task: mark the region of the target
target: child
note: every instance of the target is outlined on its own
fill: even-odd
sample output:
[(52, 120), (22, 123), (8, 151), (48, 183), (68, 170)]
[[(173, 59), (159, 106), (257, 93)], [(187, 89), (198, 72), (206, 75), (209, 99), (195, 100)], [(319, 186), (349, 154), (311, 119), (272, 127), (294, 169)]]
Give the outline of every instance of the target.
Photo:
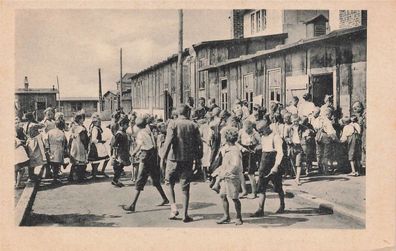
[(204, 181), (208, 180), (207, 179), (208, 169), (210, 165), (211, 145), (211, 140), (213, 135), (213, 131), (211, 129), (209, 125), (212, 119), (212, 115), (211, 112), (207, 112), (204, 119), (199, 120), (199, 129), (203, 144), (203, 156), (201, 160), (203, 176)]
[(55, 122), (55, 128), (47, 132), (47, 138), (45, 139), (45, 143), (47, 154), (50, 158), (49, 160), (49, 164), (52, 169), (53, 175), (53, 183), (59, 183), (58, 177), (59, 173), (60, 167), (64, 162), (64, 155), (67, 150), (67, 142), (65, 134), (62, 129), (64, 128), (64, 122), (61, 116)]
[(286, 138), (286, 141), (291, 148), (291, 159), (293, 164), (296, 169), (296, 178), (295, 180), (297, 185), (301, 185), (300, 180), (301, 170), (304, 154), (302, 146), (302, 137), (303, 129), (301, 125), (299, 124), (300, 120), (299, 116), (297, 114), (293, 114), (291, 117), (292, 126), (289, 132), (289, 134)]
[(99, 173), (106, 176), (104, 171), (106, 167), (109, 160), (109, 157), (103, 141), (102, 138), (103, 131), (101, 127), (101, 121), (100, 117), (98, 113), (94, 113), (91, 117), (92, 122), (89, 128), (90, 148), (89, 146), (88, 160), (91, 161), (92, 171), (92, 176), (94, 180), (98, 172), (98, 168), (101, 162), (103, 163), (102, 171)]
[(302, 145), (303, 151), (305, 155), (306, 169), (306, 174), (308, 175), (311, 173), (312, 169), (312, 163), (315, 157), (315, 138), (314, 136), (315, 134), (313, 126), (308, 122), (309, 120), (307, 116), (302, 116), (301, 120), (301, 124), (303, 129), (302, 136)]
[(119, 124), (119, 128), (113, 137), (111, 146), (112, 148), (112, 163), (114, 171), (114, 176), (111, 184), (117, 187), (122, 187), (125, 185), (119, 181), (119, 179), (123, 171), (124, 166), (128, 166), (131, 164), (130, 159), (130, 144), (128, 134), (127, 136), (126, 131), (129, 125), (129, 120), (126, 115), (122, 114), (120, 117), (118, 124)]
[[(158, 151), (161, 153), (163, 149), (163, 147), (165, 140), (166, 136), (166, 132), (167, 128), (165, 123), (164, 122), (160, 122), (157, 126), (158, 127), (158, 131), (157, 142), (156, 141)], [(162, 162), (159, 156), (158, 158), (161, 171), (161, 183), (164, 183), (166, 165), (162, 165), (164, 164), (163, 161)], [(158, 154), (160, 155), (162, 154)]]
[(241, 183), (240, 179), (240, 175), (243, 171), (242, 166), (242, 158), (239, 147), (235, 145), (238, 139), (238, 130), (235, 128), (228, 128), (225, 133), (225, 137), (226, 145), (222, 147), (221, 152), (222, 152), (223, 160), (222, 165), (215, 171), (220, 181), (220, 195), (223, 203), (224, 215), (221, 219), (217, 221), (217, 224), (222, 224), (229, 223), (230, 221), (228, 197), (232, 199), (234, 203), (237, 216), (235, 223), (237, 225), (241, 225), (243, 224), (241, 212), (241, 204), (239, 198), (239, 190)]
[(29, 163), (29, 158), (27, 154), (25, 146), (26, 138), (25, 134), (23, 133), (23, 129), (19, 124), (20, 122), (18, 117), (16, 117), (15, 126), (16, 130), (15, 145), (15, 188), (17, 189), (24, 188), (21, 184), (21, 179), (23, 175), (25, 172), (25, 167), (27, 167)]
[(79, 183), (86, 179), (85, 174), (86, 165), (88, 161), (87, 154), (89, 142), (89, 139), (87, 131), (83, 124), (84, 122), (84, 115), (79, 111), (75, 116), (73, 125), (71, 129), (71, 133), (70, 138), (71, 141), (70, 146), (70, 159), (72, 164), (69, 176), (69, 181), (73, 181), (73, 176), (75, 170), (76, 172)]
[(351, 166), (352, 172), (347, 175), (352, 176), (359, 176), (359, 171), (360, 167), (359, 163), (361, 158), (361, 137), (360, 133), (361, 129), (358, 123), (356, 123), (357, 119), (354, 116), (350, 118), (347, 116), (345, 116), (341, 119), (344, 126), (340, 140), (340, 142), (345, 144), (347, 148), (348, 155), (348, 159)]
[(160, 181), (160, 169), (157, 163), (158, 159), (158, 154), (156, 144), (153, 133), (146, 121), (148, 120), (144, 118), (136, 118), (136, 124), (140, 129), (136, 138), (136, 147), (132, 153), (132, 157), (139, 153), (140, 157), (139, 171), (135, 187), (136, 189), (133, 200), (132, 204), (128, 207), (122, 206), (125, 211), (135, 212), (135, 208), (140, 194), (143, 190), (149, 176), (151, 177), (153, 184), (157, 189), (161, 196), (163, 201), (158, 205), (161, 206), (168, 204), (169, 202), (162, 188)]
[[(140, 129), (136, 126), (136, 120), (137, 116), (135, 112), (133, 112), (130, 117), (129, 127), (128, 128), (126, 132), (128, 134), (130, 141), (130, 152), (132, 155), (133, 149), (137, 148), (136, 147), (136, 138), (137, 134)], [(132, 170), (131, 180), (134, 185), (135, 183), (137, 178), (139, 167), (139, 159), (137, 156), (133, 157), (131, 155)]]
[(259, 146), (261, 141), (259, 133), (253, 128), (254, 124), (249, 120), (245, 120), (243, 124), (243, 128), (239, 130), (238, 143), (241, 145), (243, 169), (244, 172), (248, 171), (248, 176), (251, 184), (252, 192), (248, 197), (249, 199), (253, 199), (257, 197), (256, 190), (256, 182), (254, 174), (257, 170), (257, 162), (260, 160), (256, 157), (260, 155), (256, 151), (256, 147)]

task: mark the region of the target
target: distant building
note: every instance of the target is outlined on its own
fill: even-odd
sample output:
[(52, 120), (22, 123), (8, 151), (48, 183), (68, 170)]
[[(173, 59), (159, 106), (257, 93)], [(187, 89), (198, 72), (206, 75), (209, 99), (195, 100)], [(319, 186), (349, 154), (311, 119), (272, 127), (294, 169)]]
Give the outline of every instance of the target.
[(107, 118), (105, 119), (110, 119), (112, 113), (113, 114), (117, 109), (117, 90), (108, 90), (103, 96), (103, 112), (102, 110), (103, 117)]
[(54, 86), (51, 88), (29, 88), (28, 78), (25, 76), (24, 84), (24, 88), (19, 88), (15, 90), (15, 103), (17, 115), (22, 119), (22, 115), (28, 112), (33, 112), (35, 116), (36, 120), (42, 120), (44, 117), (44, 110), (48, 107), (56, 107), (57, 103), (56, 102), (56, 96), (58, 91)]
[(60, 111), (63, 112), (65, 117), (71, 117), (77, 112), (83, 109), (84, 110), (87, 117), (89, 117), (95, 112), (97, 112), (98, 108), (98, 98), (96, 97), (61, 97), (61, 99), (57, 101), (60, 103)]
[(119, 85), (120, 81), (117, 81), (117, 90), (121, 90), (121, 106), (123, 109), (125, 113), (127, 113), (131, 111), (132, 107), (131, 88), (131, 77), (132, 77), (136, 74), (134, 73), (125, 73), (122, 79), (122, 84), (120, 88)]

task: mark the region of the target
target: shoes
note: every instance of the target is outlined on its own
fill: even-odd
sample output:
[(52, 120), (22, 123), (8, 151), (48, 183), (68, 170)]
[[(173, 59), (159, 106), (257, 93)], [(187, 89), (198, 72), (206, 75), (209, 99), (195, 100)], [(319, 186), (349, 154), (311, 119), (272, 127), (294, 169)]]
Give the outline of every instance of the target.
[(175, 217), (179, 215), (179, 212), (177, 211), (171, 211), (169, 218), (171, 220), (176, 220), (177, 218)]
[(257, 195), (255, 194), (250, 194), (246, 197), (249, 199), (253, 199), (257, 198)]
[(133, 206), (125, 207), (127, 206), (123, 205), (122, 208), (124, 211), (133, 212), (135, 212), (135, 207)]
[(217, 193), (218, 195), (220, 191), (219, 187), (211, 187), (211, 189)]
[(346, 175), (351, 176), (355, 176), (355, 177), (359, 176), (359, 173), (357, 172), (352, 172)]
[(285, 206), (281, 207), (274, 213), (278, 214), (281, 214), (285, 212), (284, 207)]
[(297, 186), (301, 186), (301, 182), (297, 180), (295, 180), (295, 182)]
[(165, 200), (164, 200), (159, 204), (156, 206), (163, 206), (167, 204), (169, 204), (169, 200), (167, 199)]
[(238, 197), (241, 199), (242, 199), (246, 198), (248, 194), (247, 193), (243, 193)]
[(186, 216), (183, 220), (184, 223), (192, 222), (193, 220), (194, 219), (188, 216)]
[(118, 181), (119, 182), (112, 181), (111, 184), (115, 186), (120, 188), (125, 186), (124, 185), (124, 184)]
[(250, 215), (250, 217), (263, 217), (264, 215), (264, 211), (262, 210), (257, 210), (256, 212)]
[(243, 224), (243, 223), (242, 219), (236, 219), (235, 221), (235, 225), (238, 225), (236, 226), (241, 225)]
[(230, 223), (230, 218), (228, 217), (223, 217), (217, 221), (215, 222), (218, 224), (223, 224)]

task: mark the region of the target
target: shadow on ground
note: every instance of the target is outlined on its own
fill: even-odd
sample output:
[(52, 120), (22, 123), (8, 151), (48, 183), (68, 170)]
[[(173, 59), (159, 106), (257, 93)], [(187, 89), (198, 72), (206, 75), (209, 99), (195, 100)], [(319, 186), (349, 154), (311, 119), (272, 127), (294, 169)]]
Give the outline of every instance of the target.
[(25, 226), (54, 226), (58, 225), (63, 226), (77, 226), (82, 227), (80, 226), (93, 227), (107, 227), (118, 226), (113, 223), (101, 222), (107, 218), (118, 218), (122, 216), (109, 215), (103, 214), (104, 215), (84, 214), (68, 214), (52, 215), (38, 214), (32, 213), (29, 218), (29, 222), (27, 222)]

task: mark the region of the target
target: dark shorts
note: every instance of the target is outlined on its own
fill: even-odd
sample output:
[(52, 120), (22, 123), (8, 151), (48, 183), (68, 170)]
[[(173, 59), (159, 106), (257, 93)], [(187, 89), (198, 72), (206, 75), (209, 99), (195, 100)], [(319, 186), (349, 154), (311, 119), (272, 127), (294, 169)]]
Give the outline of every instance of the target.
[(263, 152), (262, 155), (259, 171), (258, 192), (259, 193), (265, 193), (269, 183), (271, 180), (274, 186), (274, 191), (279, 193), (283, 190), (282, 187), (282, 174), (280, 170), (279, 171), (279, 172), (267, 178), (264, 177), (269, 174), (271, 170), (275, 163), (276, 156), (276, 152)]
[(291, 158), (293, 162), (293, 164), (297, 167), (301, 167), (302, 165), (302, 163), (305, 157), (302, 146), (299, 144), (297, 145), (293, 145), (291, 148)]
[(176, 161), (168, 160), (166, 164), (165, 179), (166, 184), (173, 185), (176, 183), (177, 179), (179, 179), (182, 190), (184, 191), (189, 189), (190, 184), (193, 173), (192, 167), (193, 165), (193, 161)]
[(243, 152), (242, 155), (242, 160), (243, 170), (244, 172), (248, 172), (249, 175), (254, 174), (257, 170), (258, 168), (257, 163), (259, 160), (260, 155), (258, 153), (254, 152), (255, 153), (247, 152)]
[(156, 151), (157, 150), (153, 149), (151, 150), (147, 150), (149, 151), (142, 150), (140, 155), (139, 158), (140, 158), (139, 171), (137, 177), (135, 188), (137, 190), (142, 191), (147, 182), (149, 175), (151, 178), (154, 186), (156, 186), (160, 185), (160, 168), (157, 161), (158, 156)]

